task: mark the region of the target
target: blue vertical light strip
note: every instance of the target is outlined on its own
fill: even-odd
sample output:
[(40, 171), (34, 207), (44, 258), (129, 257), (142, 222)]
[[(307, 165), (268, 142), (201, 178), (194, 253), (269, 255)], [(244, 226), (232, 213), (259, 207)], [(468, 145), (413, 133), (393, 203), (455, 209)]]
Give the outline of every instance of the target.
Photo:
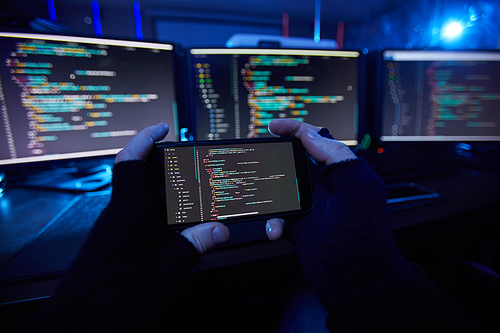
[(318, 43), (320, 40), (320, 31), (321, 11), (321, 0), (315, 0), (315, 12), (314, 31), (314, 42)]
[(53, 0), (47, 0), (48, 11), (49, 15), (49, 19), (52, 21), (57, 21), (54, 2)]
[(178, 113), (177, 104), (176, 102), (172, 102), (173, 118), (174, 118), (173, 122), (175, 136), (178, 137), (180, 136), (179, 129)]
[(297, 192), (298, 200), (299, 204), (301, 202), (300, 197), (299, 189), (298, 185), (298, 181), (296, 177), (296, 182)]
[(138, 40), (143, 40), (142, 24), (141, 15), (140, 2), (138, 1), (134, 1), (133, 5), (134, 15), (135, 28), (136, 38)]
[(195, 171), (195, 177), (196, 181), (198, 179), (197, 174), (198, 167), (196, 153), (196, 146), (193, 146), (194, 157)]
[(93, 19), (94, 27), (94, 31), (95, 35), (101, 37), (102, 35), (101, 21), (100, 17), (99, 4), (97, 0), (93, 0), (91, 4), (92, 8)]

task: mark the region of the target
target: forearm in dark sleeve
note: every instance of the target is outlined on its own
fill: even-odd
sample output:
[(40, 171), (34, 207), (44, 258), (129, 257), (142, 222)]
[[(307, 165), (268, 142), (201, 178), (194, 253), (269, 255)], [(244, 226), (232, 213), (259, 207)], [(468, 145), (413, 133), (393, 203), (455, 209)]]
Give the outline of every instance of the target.
[(31, 322), (26, 331), (77, 332), (114, 332), (150, 330), (160, 329), (163, 322), (160, 318), (166, 319), (166, 311), (179, 281), (200, 258), (196, 250), (181, 234), (165, 229), (161, 200), (157, 194), (152, 173), (148, 164), (142, 161), (131, 161), (117, 164), (114, 170), (112, 199), (95, 224), (79, 253), (54, 296), (38, 316)]
[(298, 257), (307, 280), (328, 312), (328, 326), (333, 331), (359, 332), (382, 330), (386, 332), (401, 329), (406, 332), (414, 328), (423, 329), (431, 323), (447, 326), (467, 327), (468, 323), (445, 297), (419, 266), (408, 262), (397, 248), (392, 235), (391, 221), (386, 204), (386, 197), (383, 182), (362, 158), (350, 161), (324, 167), (320, 170), (314, 186), (315, 194), (315, 208), (309, 216), (295, 222), (289, 233), (293, 239)]

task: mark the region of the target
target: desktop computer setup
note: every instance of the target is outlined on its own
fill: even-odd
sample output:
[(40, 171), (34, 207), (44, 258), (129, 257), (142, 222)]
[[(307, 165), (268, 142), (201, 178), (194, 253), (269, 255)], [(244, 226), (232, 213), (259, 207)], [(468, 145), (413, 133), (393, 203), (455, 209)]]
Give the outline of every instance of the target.
[[(453, 142), (479, 143), (498, 142), (500, 138), (500, 115), (496, 111), (500, 103), (499, 80), (494, 74), (500, 69), (500, 53), (492, 51), (385, 50), (366, 55), (355, 51), (246, 48), (196, 48), (182, 49), (180, 45), (82, 37), (6, 32), (0, 34), (0, 100), (1, 114), (0, 169), (17, 179), (18, 184), (76, 190), (96, 190), (109, 182), (113, 156), (141, 129), (161, 121), (170, 125), (169, 141), (234, 139), (271, 136), (266, 127), (272, 119), (291, 118), (329, 129), (336, 139), (354, 148), (367, 150), (366, 140), (371, 138), (372, 155), (386, 155), (391, 150), (409, 147), (449, 147)], [(33, 177), (33, 171), (52, 171), (56, 167), (56, 174)], [(72, 179), (78, 176), (90, 177), (82, 181)], [(106, 165), (100, 168), (92, 164), (96, 162)]]
[[(500, 99), (498, 87), (500, 82), (494, 74), (500, 70), (500, 53), (495, 51), (449, 50), (385, 50), (369, 55), (368, 74), (372, 87), (368, 90), (367, 99), (372, 107), (371, 112), (366, 113), (371, 122), (370, 126), (375, 142), (371, 161), (375, 169), (380, 169), (382, 173), (391, 174), (396, 168), (406, 173), (410, 169), (430, 172), (449, 167), (457, 162), (470, 164), (480, 158), (486, 163), (480, 163), (486, 168), (494, 162), (494, 152), (500, 139), (499, 117), (497, 111)], [(477, 150), (483, 153), (472, 153), (473, 149)]]
[[(450, 165), (472, 160), (484, 167), (496, 160), (500, 141), (499, 86), (500, 53), (495, 51), (384, 50), (366, 54), (355, 51), (270, 48), (184, 48), (175, 44), (13, 32), (2, 32), (0, 38), (0, 193), (5, 232), (0, 277), (3, 288), (0, 303), (11, 304), (50, 296), (75, 257), (97, 218), (109, 201), (111, 172), (115, 154), (138, 132), (149, 125), (165, 122), (171, 126), (167, 141), (206, 140), (225, 140), (268, 137), (267, 125), (275, 118), (291, 118), (328, 128), (336, 139), (343, 142), (368, 161), (391, 189), (414, 198), (407, 202), (388, 195), (396, 236), (410, 243), (418, 254), (424, 253), (433, 259), (440, 250), (425, 252), (431, 245), (425, 237), (415, 237), (435, 228), (451, 238), (451, 230), (465, 221), (480, 229), (489, 223), (485, 217), (497, 207), (499, 178), (497, 164), (486, 173), (465, 171), (450, 175)], [(221, 281), (218, 269), (238, 268), (247, 263), (270, 264), (266, 259), (280, 256), (277, 267), (294, 266), (293, 247), (286, 239), (270, 243), (264, 231), (265, 221), (231, 224), (231, 241), (218, 250), (204, 256), (191, 278), (216, 274), (214, 281)], [(444, 169), (443, 177), (399, 177), (404, 174), (422, 175)], [(461, 246), (443, 242), (446, 254)], [(398, 184), (416, 180), (405, 187)]]

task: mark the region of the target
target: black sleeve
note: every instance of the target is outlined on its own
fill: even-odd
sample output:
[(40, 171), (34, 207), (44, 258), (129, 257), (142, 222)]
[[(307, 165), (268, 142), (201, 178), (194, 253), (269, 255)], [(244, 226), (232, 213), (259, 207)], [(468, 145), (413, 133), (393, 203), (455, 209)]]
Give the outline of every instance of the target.
[(327, 326), (332, 332), (400, 332), (445, 331), (452, 328), (454, 332), (480, 328), (459, 313), (418, 265), (409, 263), (398, 249), (393, 238), (391, 222), (386, 203), (385, 187), (382, 181), (362, 158), (323, 167), (319, 169), (314, 185), (315, 206), (311, 214), (287, 225), (287, 235), (295, 246), (295, 250), (306, 278), (328, 313)]
[(112, 197), (108, 206), (101, 214), (55, 294), (42, 311), (31, 322), (25, 331), (48, 332), (107, 332), (152, 331), (161, 330), (168, 317), (166, 312), (179, 281), (200, 258), (199, 254), (192, 244), (183, 236), (165, 228), (163, 211), (149, 164), (142, 161), (129, 161), (118, 163), (114, 168)]

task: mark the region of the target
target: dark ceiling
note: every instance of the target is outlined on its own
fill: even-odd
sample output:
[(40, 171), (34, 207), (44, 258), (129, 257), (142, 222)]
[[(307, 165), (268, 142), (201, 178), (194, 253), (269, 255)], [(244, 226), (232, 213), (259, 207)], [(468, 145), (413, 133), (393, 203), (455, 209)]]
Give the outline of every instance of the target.
[[(202, 11), (206, 10), (222, 12), (233, 12), (241, 14), (275, 16), (281, 17), (284, 12), (288, 13), (291, 17), (314, 20), (316, 0), (218, 0), (214, 1), (198, 0), (139, 0), (141, 8), (176, 9), (181, 9)], [(430, 1), (435, 2), (441, 0), (423, 0), (419, 1), (409, 0), (321, 0), (321, 19), (331, 21), (346, 21), (351, 22), (365, 20), (380, 16), (387, 12), (393, 11), (404, 4)], [(12, 15), (17, 16), (24, 11), (29, 12), (31, 8), (46, 6), (46, 1), (36, 0), (22, 0), (3, 4), (0, 9), (0, 13), (8, 11)], [(133, 0), (98, 0), (101, 7), (123, 7), (132, 6)], [(91, 0), (54, 0), (55, 6), (68, 5), (85, 8), (90, 6)]]
[[(335, 39), (339, 22), (345, 22), (345, 31), (344, 46), (356, 49), (387, 47), (419, 48), (437, 45), (440, 32), (451, 20), (457, 20), (468, 27), (466, 34), (467, 39), (455, 47), (476, 48), (500, 48), (500, 0), (218, 0), (214, 1), (200, 0), (98, 0), (107, 35), (128, 38), (134, 34), (134, 27), (129, 23), (121, 23), (128, 20), (135, 1), (139, 1), (143, 19), (144, 38), (156, 39), (155, 30), (155, 23), (158, 17), (171, 18), (175, 16), (175, 12), (184, 14), (187, 19), (199, 19), (200, 15), (213, 13), (216, 21), (219, 17), (245, 21), (249, 17), (248, 22), (271, 22), (280, 24), (283, 13), (289, 14), (290, 36), (303, 37), (312, 37), (314, 28), (315, 6), (320, 1), (321, 15), (321, 37), (327, 39)], [(76, 33), (91, 35), (93, 30), (87, 19), (92, 16), (91, 4), (93, 0), (54, 0), (59, 23), (68, 26)], [(13, 18), (23, 22), (34, 17), (48, 18), (47, 0), (27, 0), (9, 1), (1, 0), (0, 18), (4, 24), (10, 24)]]
[[(232, 11), (240, 13), (256, 14), (272, 16), (280, 16), (285, 12), (294, 17), (310, 18), (314, 19), (316, 0), (219, 0), (215, 1), (197, 0), (170, 1), (160, 0), (140, 0), (141, 7), (162, 7), (197, 10), (201, 10), (206, 9), (214, 11)], [(321, 0), (321, 18), (333, 21), (354, 21), (368, 19), (372, 17), (380, 16), (384, 13), (398, 7), (408, 1), (402, 0)], [(108, 3), (117, 5), (118, 4), (123, 5), (127, 1), (113, 0), (99, 0), (104, 5)], [(76, 0), (84, 3), (87, 0)]]

